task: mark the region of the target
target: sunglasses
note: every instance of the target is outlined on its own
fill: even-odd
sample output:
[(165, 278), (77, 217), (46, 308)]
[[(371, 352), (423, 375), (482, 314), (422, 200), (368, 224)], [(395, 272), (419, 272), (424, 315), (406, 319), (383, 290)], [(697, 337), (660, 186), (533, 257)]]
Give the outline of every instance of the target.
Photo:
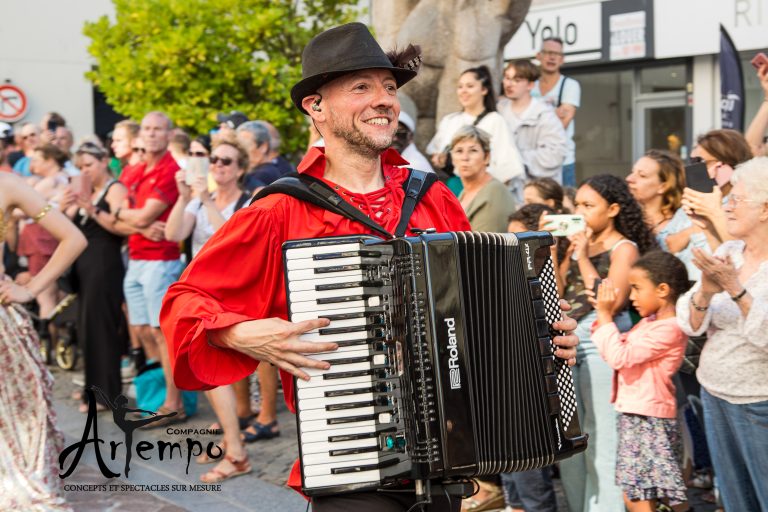
[(189, 154), (189, 156), (205, 158), (209, 156), (208, 155), (206, 152), (200, 151), (196, 151), (194, 152), (190, 151)]
[(135, 147), (131, 150), (135, 153), (146, 153), (146, 149), (145, 148)]
[(232, 164), (234, 160), (231, 158), (227, 157), (223, 157), (211, 156), (209, 160), (212, 165), (216, 165), (219, 161), (224, 166), (228, 166)]
[(100, 159), (106, 156), (107, 154), (106, 150), (99, 146), (93, 143), (87, 142), (84, 143), (77, 149), (76, 154), (88, 154), (97, 158)]

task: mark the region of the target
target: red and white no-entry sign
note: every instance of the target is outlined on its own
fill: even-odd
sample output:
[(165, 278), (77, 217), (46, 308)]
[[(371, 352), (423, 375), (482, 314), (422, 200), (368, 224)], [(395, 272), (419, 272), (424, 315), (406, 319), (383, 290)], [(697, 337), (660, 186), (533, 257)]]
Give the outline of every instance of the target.
[(25, 93), (19, 87), (9, 84), (0, 84), (0, 121), (9, 122), (14, 122), (23, 118), (27, 112), (28, 104)]

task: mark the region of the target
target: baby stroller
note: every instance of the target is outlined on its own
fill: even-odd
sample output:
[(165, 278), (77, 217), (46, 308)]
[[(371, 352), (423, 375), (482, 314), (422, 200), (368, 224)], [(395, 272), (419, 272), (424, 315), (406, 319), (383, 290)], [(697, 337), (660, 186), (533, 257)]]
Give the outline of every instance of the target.
[[(73, 370), (76, 366), (79, 355), (76, 326), (77, 322), (77, 295), (69, 292), (56, 306), (49, 318), (42, 319), (34, 313), (30, 313), (34, 322), (40, 339), (41, 353), (46, 364), (51, 365), (55, 359), (57, 365), (64, 370)], [(49, 329), (50, 323), (56, 327), (56, 339), (54, 340)]]

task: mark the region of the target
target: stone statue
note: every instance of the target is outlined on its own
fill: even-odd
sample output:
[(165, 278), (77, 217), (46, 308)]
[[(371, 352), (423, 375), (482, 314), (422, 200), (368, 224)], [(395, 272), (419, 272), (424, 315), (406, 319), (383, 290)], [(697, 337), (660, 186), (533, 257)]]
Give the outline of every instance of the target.
[(418, 77), (409, 83), (403, 90), (415, 101), (419, 113), (416, 142), (420, 148), (424, 148), (434, 133), (436, 124), (444, 115), (460, 109), (456, 94), (456, 84), (460, 73), (468, 68), (486, 64), (495, 78), (496, 93), (501, 81), (501, 68), (503, 48), (524, 20), (532, 0), (372, 0), (371, 16), (376, 37), (384, 49), (404, 48), (409, 43), (421, 45), (423, 61)]

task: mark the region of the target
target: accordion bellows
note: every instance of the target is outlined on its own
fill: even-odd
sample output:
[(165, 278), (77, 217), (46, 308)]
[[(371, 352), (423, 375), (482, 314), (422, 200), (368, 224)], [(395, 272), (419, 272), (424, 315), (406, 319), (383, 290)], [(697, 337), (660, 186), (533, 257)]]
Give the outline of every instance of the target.
[(332, 341), (339, 344), (338, 351), (310, 356), (331, 362), (330, 370), (306, 370), (312, 377), (309, 382), (297, 380), (296, 404), (303, 489), (308, 496), (391, 487), (405, 480), (446, 480), (540, 468), (586, 449), (587, 437), (580, 429), (571, 371), (564, 361), (553, 356), (552, 323), (561, 317), (550, 251), (553, 241), (550, 233), (537, 232), (510, 234), (455, 232), (386, 240), (366, 235), (293, 241), (284, 244), (285, 275), (290, 319), (330, 318), (330, 326), (301, 336), (308, 341)]

